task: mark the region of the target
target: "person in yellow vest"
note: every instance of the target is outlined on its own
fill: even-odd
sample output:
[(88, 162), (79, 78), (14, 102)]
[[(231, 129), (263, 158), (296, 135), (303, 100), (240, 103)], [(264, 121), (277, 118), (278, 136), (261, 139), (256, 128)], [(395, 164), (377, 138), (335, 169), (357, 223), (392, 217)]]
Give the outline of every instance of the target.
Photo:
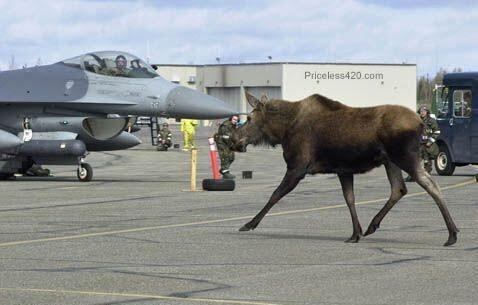
[(196, 147), (194, 141), (196, 129), (198, 122), (197, 120), (189, 119), (181, 119), (181, 131), (183, 134), (184, 142), (183, 151), (187, 151), (192, 149)]

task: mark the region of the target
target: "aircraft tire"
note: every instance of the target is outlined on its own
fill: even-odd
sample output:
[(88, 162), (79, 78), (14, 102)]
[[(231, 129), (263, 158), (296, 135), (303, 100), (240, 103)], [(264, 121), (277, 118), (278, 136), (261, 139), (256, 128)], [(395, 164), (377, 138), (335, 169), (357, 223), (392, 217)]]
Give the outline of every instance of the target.
[(231, 179), (203, 179), (202, 184), (203, 190), (212, 191), (233, 191), (235, 188), (235, 181)]
[(455, 165), (452, 160), (451, 155), (448, 149), (445, 145), (440, 145), (439, 148), (439, 152), (437, 157), (435, 160), (435, 168), (438, 174), (442, 176), (449, 176), (453, 175), (455, 169)]
[(77, 176), (80, 182), (88, 182), (92, 180), (93, 176), (93, 170), (91, 166), (87, 163), (83, 163), (80, 165), (81, 169), (82, 170), (78, 169), (77, 172)]

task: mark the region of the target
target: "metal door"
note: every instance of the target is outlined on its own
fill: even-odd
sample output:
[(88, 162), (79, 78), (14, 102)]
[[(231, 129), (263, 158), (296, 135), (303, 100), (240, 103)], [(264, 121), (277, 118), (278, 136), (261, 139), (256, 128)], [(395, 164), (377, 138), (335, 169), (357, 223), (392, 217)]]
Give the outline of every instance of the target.
[(448, 121), (451, 129), (451, 147), (455, 163), (469, 163), (471, 160), (471, 134), (472, 96), (472, 92), (470, 88), (461, 88), (457, 89), (454, 89), (451, 96), (453, 109), (452, 118)]

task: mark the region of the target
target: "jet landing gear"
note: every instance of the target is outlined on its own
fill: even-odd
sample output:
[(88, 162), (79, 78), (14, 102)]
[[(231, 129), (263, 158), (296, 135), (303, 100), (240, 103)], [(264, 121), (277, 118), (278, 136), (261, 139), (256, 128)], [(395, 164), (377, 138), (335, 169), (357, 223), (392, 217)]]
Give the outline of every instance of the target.
[(93, 170), (91, 166), (87, 163), (84, 163), (82, 160), (79, 164), (77, 171), (77, 176), (80, 182), (88, 182), (92, 180), (93, 176)]

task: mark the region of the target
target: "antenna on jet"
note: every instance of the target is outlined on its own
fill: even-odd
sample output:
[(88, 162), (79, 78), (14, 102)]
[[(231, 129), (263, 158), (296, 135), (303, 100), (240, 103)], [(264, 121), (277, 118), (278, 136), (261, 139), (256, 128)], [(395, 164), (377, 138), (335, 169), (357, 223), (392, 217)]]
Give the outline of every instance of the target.
[(267, 57), (269, 60), (270, 63), (272, 59), (272, 56), (268, 55), (270, 56), (267, 56)]
[(216, 57), (216, 61), (219, 65), (221, 58), (220, 57)]
[(15, 55), (11, 55), (11, 58), (9, 64), (9, 70), (15, 70), (16, 68), (15, 59)]

